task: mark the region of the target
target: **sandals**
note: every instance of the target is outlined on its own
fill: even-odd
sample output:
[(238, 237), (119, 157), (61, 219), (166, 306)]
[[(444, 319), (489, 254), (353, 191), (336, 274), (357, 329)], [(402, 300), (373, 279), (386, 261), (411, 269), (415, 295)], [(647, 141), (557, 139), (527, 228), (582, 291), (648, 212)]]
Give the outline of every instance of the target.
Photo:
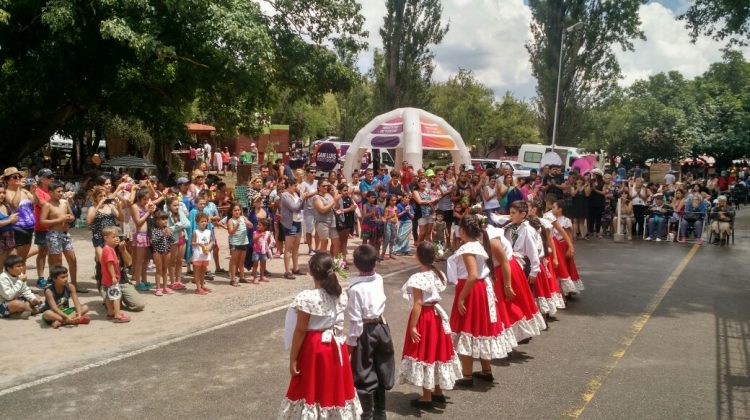
[(294, 275), (305, 275), (306, 273), (299, 269), (295, 269), (297, 270), (292, 270), (291, 274), (292, 273)]
[(474, 382), (473, 378), (464, 378), (456, 380), (455, 385), (456, 386), (461, 387), (465, 387), (470, 388), (474, 386)]
[(122, 313), (120, 313), (120, 315), (118, 318), (114, 318), (113, 316), (113, 322), (116, 323), (126, 323), (131, 321), (131, 320), (126, 314)]
[(240, 283), (239, 285), (238, 281), (231, 281), (230, 284), (231, 286), (236, 287), (240, 287)]
[(285, 272), (283, 276), (286, 279), (293, 280), (297, 278), (290, 272)]

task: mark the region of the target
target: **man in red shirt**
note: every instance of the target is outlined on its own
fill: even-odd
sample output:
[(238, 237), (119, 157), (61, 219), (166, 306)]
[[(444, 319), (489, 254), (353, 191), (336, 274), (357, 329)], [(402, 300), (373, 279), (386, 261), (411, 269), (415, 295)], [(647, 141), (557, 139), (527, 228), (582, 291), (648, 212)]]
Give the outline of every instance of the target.
[(717, 182), (717, 186), (720, 192), (728, 191), (729, 189), (729, 181), (727, 176), (728, 174), (726, 170), (725, 170), (721, 172), (721, 176), (718, 177)]
[(41, 211), (43, 204), (50, 200), (49, 184), (54, 180), (54, 175), (51, 169), (43, 168), (37, 174), (37, 182), (38, 186), (35, 191), (36, 199), (34, 205), (35, 226), (34, 229), (34, 243), (38, 248), (38, 252), (36, 258), (36, 267), (38, 275), (37, 287), (44, 289), (48, 283), (44, 277), (45, 266), (48, 255), (48, 250), (46, 238), (49, 230), (48, 226), (41, 223)]
[(411, 183), (413, 179), (413, 167), (406, 161), (402, 161), (401, 178), (401, 183), (404, 188), (408, 187)]

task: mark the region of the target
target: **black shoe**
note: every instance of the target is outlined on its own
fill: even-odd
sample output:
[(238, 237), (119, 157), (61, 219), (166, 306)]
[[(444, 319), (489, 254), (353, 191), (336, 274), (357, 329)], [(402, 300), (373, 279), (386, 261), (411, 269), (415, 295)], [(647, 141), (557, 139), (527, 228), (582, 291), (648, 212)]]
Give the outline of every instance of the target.
[(432, 400), (433, 404), (437, 403), (439, 404), (443, 404), (447, 403), (447, 397), (443, 394), (437, 395), (433, 394), (432, 396)]
[(431, 410), (435, 407), (434, 406), (432, 401), (422, 401), (419, 398), (413, 399), (410, 402), (411, 406), (422, 410)]
[(494, 377), (490, 371), (490, 373), (478, 372), (473, 372), (471, 377), (475, 378), (488, 382), (492, 383), (494, 381)]
[(474, 386), (474, 382), (473, 378), (469, 379), (464, 378), (456, 380), (455, 385), (455, 386), (460, 387), (465, 387), (469, 388)]

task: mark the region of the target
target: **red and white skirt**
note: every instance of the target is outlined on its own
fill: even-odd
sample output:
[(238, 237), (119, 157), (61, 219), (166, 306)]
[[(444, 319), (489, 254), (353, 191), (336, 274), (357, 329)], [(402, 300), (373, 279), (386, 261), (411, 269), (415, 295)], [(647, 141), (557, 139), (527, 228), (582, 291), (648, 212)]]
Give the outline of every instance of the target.
[(499, 266), (495, 268), (495, 289), (498, 299), (499, 306), (504, 306), (508, 315), (510, 329), (517, 341), (521, 341), (536, 336), (540, 335), (542, 330), (546, 329), (546, 324), (529, 287), (528, 280), (520, 264), (515, 258), (511, 257), (509, 262), (511, 274), (511, 286), (516, 296), (513, 300), (507, 300), (505, 294), (504, 282), (502, 270)]
[[(461, 364), (454, 350), (451, 334), (445, 331), (442, 317), (435, 306), (430, 305), (423, 307), (416, 325), (417, 330), (422, 338), (418, 343), (413, 342), (408, 328), (405, 335), (399, 380), (400, 384), (409, 383), (426, 389), (433, 390), (437, 387), (446, 390), (453, 389), (456, 380), (462, 377)], [(411, 325), (411, 317), (406, 325)]]
[(536, 286), (534, 290), (536, 300), (541, 312), (547, 314), (552, 315), (556, 314), (557, 310), (565, 307), (564, 300), (560, 291), (556, 274), (553, 270), (550, 270), (550, 261), (548, 257), (543, 257), (540, 261), (540, 271), (537, 277)]
[(340, 344), (334, 339), (329, 342), (323, 342), (323, 331), (307, 331), (298, 357), (297, 366), (300, 374), (291, 378), (286, 397), (282, 402), (278, 419), (309, 419), (328, 418), (351, 419), (359, 418), (362, 410), (355, 388), (347, 348), (344, 344)]
[(562, 293), (566, 295), (573, 293), (579, 293), (584, 290), (583, 284), (579, 277), (574, 257), (568, 258), (566, 255), (568, 248), (567, 242), (558, 240), (557, 238), (554, 238), (555, 248), (558, 258), (559, 263), (556, 272), (558, 278), (560, 283)]
[[(450, 326), (452, 331), (455, 350), (458, 355), (487, 360), (506, 358), (513, 348), (514, 340), (510, 337), (511, 331), (505, 329), (495, 309), (496, 322), (491, 322), (487, 283), (484, 279), (478, 279), (474, 284), (464, 303), (466, 310), (465, 316), (460, 314), (458, 308), (458, 299), (466, 283), (466, 279), (459, 279), (456, 287), (455, 296), (450, 317)], [(498, 303), (495, 298), (494, 305), (496, 309)]]
[(544, 259), (545, 265), (547, 269), (547, 273), (550, 280), (549, 285), (549, 289), (552, 297), (552, 301), (557, 309), (563, 309), (566, 307), (563, 295), (560, 286), (559, 281), (555, 272), (553, 262), (551, 258), (548, 257)]

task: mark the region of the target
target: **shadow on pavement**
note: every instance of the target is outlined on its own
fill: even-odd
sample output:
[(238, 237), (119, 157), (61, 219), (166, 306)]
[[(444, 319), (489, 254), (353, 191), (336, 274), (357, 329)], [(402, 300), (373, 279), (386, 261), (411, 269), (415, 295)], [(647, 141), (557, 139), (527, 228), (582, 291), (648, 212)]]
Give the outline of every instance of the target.
[(716, 419), (750, 418), (750, 315), (746, 304), (728, 305), (726, 301), (717, 299), (715, 304), (716, 322), (716, 341), (717, 405)]

